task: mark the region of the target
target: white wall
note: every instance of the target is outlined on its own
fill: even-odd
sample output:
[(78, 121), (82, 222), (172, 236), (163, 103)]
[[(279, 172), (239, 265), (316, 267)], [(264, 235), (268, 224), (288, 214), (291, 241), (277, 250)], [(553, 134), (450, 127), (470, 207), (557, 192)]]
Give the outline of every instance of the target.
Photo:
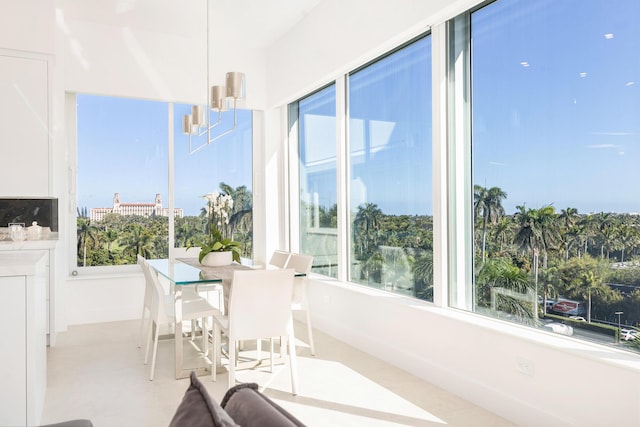
[[(207, 10), (205, 1), (143, 0), (129, 3), (113, 0), (57, 0), (57, 25), (64, 49), (58, 52), (64, 62), (64, 91), (204, 104), (207, 96), (207, 64), (209, 64), (210, 85), (223, 84), (226, 71), (241, 71), (246, 73), (248, 98), (240, 107), (263, 110), (266, 101), (265, 79), (265, 52), (237, 46), (233, 43), (233, 35), (219, 33), (214, 23), (209, 26), (209, 47), (211, 54), (207, 57)], [(215, 16), (214, 0), (209, 12), (212, 23), (222, 18)], [(131, 5), (130, 9), (120, 10), (124, 5)]]
[(55, 52), (54, 21), (54, 11), (55, 3), (49, 0), (0, 0), (0, 48), (6, 48), (30, 52), (50, 54)]
[[(330, 281), (313, 280), (309, 289), (313, 325), (324, 332), (477, 404), (522, 426), (640, 426), (640, 359), (636, 355), (534, 330), (530, 328), (512, 325), (457, 310), (436, 307), (426, 303), (353, 285), (343, 285)], [(531, 370), (529, 375), (518, 370), (518, 365), (527, 365)]]
[(416, 36), (423, 33), (433, 26), (480, 2), (479, 0), (392, 0), (324, 0), (291, 31), (268, 50), (268, 106), (277, 106), (291, 101), (331, 81), (339, 74), (357, 67)]

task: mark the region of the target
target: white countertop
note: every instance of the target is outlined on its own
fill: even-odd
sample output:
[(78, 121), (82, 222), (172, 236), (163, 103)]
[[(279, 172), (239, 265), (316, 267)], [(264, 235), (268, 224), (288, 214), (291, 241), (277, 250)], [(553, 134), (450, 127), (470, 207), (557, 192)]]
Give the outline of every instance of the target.
[(55, 248), (55, 245), (58, 240), (58, 233), (56, 232), (51, 234), (48, 239), (34, 240), (27, 240), (16, 242), (9, 239), (0, 240), (0, 251), (27, 250), (38, 250), (51, 249)]
[(35, 267), (37, 262), (41, 260), (45, 253), (39, 252), (0, 252), (0, 276), (14, 276), (31, 275), (35, 274)]

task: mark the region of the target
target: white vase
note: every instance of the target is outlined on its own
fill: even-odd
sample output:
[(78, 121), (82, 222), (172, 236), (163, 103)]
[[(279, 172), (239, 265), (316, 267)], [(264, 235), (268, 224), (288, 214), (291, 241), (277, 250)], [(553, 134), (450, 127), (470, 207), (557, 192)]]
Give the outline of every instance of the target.
[(204, 256), (201, 262), (202, 265), (214, 267), (224, 266), (232, 264), (233, 260), (232, 253), (231, 251), (225, 251), (223, 252), (210, 252)]

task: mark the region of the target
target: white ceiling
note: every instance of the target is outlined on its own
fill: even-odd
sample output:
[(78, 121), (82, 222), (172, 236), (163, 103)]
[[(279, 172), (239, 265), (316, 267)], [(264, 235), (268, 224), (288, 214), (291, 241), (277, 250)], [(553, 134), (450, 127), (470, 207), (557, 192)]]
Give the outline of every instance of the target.
[[(309, 11), (318, 5), (322, 0), (57, 0), (57, 5), (65, 12), (65, 18), (94, 22), (104, 25), (133, 28), (153, 32), (163, 32), (197, 38), (201, 37), (206, 27), (206, 20), (201, 11), (206, 10), (206, 1), (210, 1), (211, 13), (217, 34), (228, 34), (233, 37), (234, 44), (250, 48), (265, 48), (274, 43), (295, 25), (302, 20)], [(193, 19), (176, 22), (174, 16), (184, 16), (186, 7), (192, 10)]]
[[(254, 48), (264, 48), (273, 44), (304, 18), (311, 10), (323, 0), (213, 0), (214, 24), (223, 26), (224, 34), (233, 34), (234, 42), (242, 46)], [(215, 16), (233, 17), (235, 19), (226, 19), (222, 23), (215, 21)]]

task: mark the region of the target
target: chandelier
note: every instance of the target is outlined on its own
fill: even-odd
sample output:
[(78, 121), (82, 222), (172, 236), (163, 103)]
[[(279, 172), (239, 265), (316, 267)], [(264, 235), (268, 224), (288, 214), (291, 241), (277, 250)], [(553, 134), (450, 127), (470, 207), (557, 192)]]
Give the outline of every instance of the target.
[[(209, 0), (207, 0), (207, 25), (206, 23), (207, 33), (206, 47), (207, 51), (207, 88), (211, 87), (208, 96), (207, 105), (193, 105), (191, 114), (183, 115), (183, 133), (189, 136), (189, 153), (193, 154), (208, 145), (234, 131), (237, 127), (237, 104), (238, 100), (245, 99), (245, 75), (241, 72), (226, 72), (225, 86), (219, 85), (209, 86), (209, 79), (210, 72), (209, 43), (210, 38), (209, 29)], [(229, 110), (232, 103), (233, 113), (233, 126), (228, 129), (214, 135), (212, 135), (212, 130), (222, 124), (222, 113)], [(194, 148), (192, 144), (192, 136), (201, 137), (206, 134), (206, 141)], [(217, 113), (217, 119), (212, 119), (212, 114)]]

